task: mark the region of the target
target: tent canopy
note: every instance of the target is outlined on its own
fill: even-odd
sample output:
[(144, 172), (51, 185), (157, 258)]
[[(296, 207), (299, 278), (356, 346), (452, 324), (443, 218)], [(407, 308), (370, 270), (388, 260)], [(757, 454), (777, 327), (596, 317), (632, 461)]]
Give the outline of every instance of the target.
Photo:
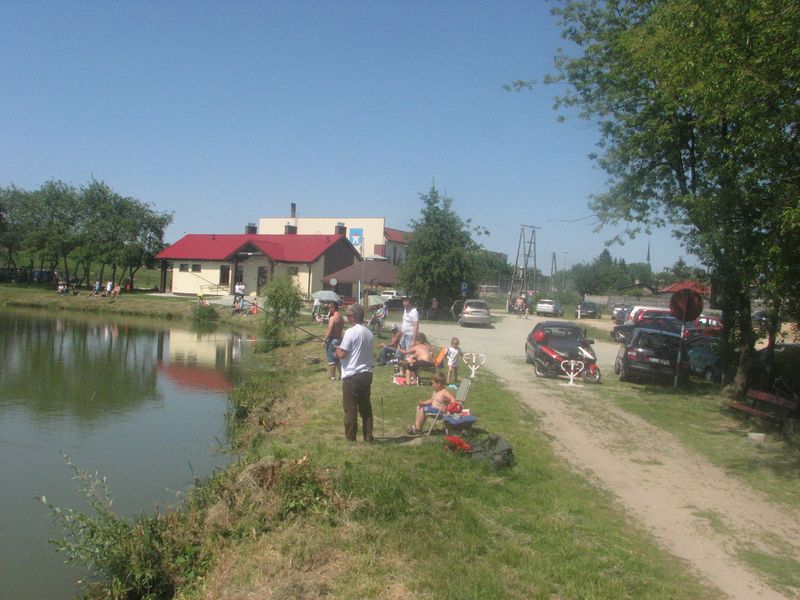
[(324, 282), (330, 284), (330, 280), (334, 278), (340, 283), (347, 283), (354, 284), (360, 281), (365, 285), (394, 286), (398, 284), (398, 280), (396, 266), (387, 261), (369, 260), (364, 260), (353, 264), (339, 271), (335, 272), (323, 277)]
[(692, 280), (684, 280), (672, 284), (659, 290), (659, 293), (674, 293), (686, 289), (691, 290), (703, 296), (708, 296), (710, 292), (709, 287), (699, 282)]

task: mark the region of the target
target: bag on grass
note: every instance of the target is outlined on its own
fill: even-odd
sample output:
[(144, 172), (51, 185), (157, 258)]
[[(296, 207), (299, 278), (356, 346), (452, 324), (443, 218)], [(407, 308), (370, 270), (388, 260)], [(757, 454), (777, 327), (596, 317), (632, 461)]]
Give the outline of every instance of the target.
[(472, 459), (485, 462), (492, 468), (496, 470), (506, 467), (512, 467), (515, 463), (512, 446), (503, 438), (494, 434), (490, 434), (487, 438), (472, 444), (472, 450), (470, 453)]

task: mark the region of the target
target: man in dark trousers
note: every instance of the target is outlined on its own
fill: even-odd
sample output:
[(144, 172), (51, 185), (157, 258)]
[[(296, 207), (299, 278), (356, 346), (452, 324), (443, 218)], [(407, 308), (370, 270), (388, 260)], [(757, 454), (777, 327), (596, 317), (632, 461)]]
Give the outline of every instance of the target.
[(358, 413), (362, 420), (362, 432), (365, 441), (373, 442), (373, 420), (371, 402), (371, 385), (373, 376), (372, 333), (364, 324), (365, 309), (359, 303), (348, 307), (346, 314), (347, 320), (352, 326), (344, 332), (344, 336), (336, 351), (336, 357), (341, 360), (345, 435), (348, 441), (356, 441), (358, 425)]

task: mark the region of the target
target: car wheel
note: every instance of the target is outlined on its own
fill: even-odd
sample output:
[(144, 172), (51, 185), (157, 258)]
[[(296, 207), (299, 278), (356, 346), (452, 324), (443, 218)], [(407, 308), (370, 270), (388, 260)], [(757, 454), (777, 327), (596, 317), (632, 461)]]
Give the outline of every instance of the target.
[(526, 364), (533, 364), (534, 361), (532, 359), (530, 355), (527, 350), (527, 346), (525, 349), (525, 360)]
[(621, 361), (619, 373), (619, 381), (624, 382), (630, 381), (630, 375), (627, 366), (625, 362)]
[(458, 324), (461, 327), (465, 327), (465, 325), (461, 319), (459, 317)]
[(617, 357), (614, 364), (613, 370), (615, 374), (619, 375), (621, 371), (621, 358)]
[(534, 361), (534, 367), (535, 375), (538, 377), (546, 377), (548, 374), (542, 367), (539, 363)]

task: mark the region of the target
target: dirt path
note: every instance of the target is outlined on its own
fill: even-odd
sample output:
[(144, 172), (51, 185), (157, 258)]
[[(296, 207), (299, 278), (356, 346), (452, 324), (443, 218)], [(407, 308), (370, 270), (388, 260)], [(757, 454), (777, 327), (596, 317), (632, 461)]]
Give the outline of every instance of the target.
[[(614, 494), (628, 513), (653, 534), (657, 541), (675, 555), (685, 560), (698, 575), (708, 580), (731, 598), (746, 600), (757, 598), (761, 600), (790, 598), (773, 589), (735, 556), (744, 544), (758, 548), (768, 537), (799, 559), (800, 555), (800, 512), (773, 504), (764, 496), (686, 448), (672, 435), (594, 396), (591, 386), (553, 391), (542, 386), (522, 359), (525, 337), (537, 320), (504, 316), (494, 329), (459, 328), (451, 324), (424, 322), (421, 328), (433, 339), (443, 343), (456, 335), (465, 351), (479, 351), (487, 356), (486, 366), (498, 374), (541, 419), (543, 432), (552, 438), (556, 452), (586, 476)], [(597, 340), (599, 363), (605, 376), (613, 376), (611, 368), (617, 345)]]

